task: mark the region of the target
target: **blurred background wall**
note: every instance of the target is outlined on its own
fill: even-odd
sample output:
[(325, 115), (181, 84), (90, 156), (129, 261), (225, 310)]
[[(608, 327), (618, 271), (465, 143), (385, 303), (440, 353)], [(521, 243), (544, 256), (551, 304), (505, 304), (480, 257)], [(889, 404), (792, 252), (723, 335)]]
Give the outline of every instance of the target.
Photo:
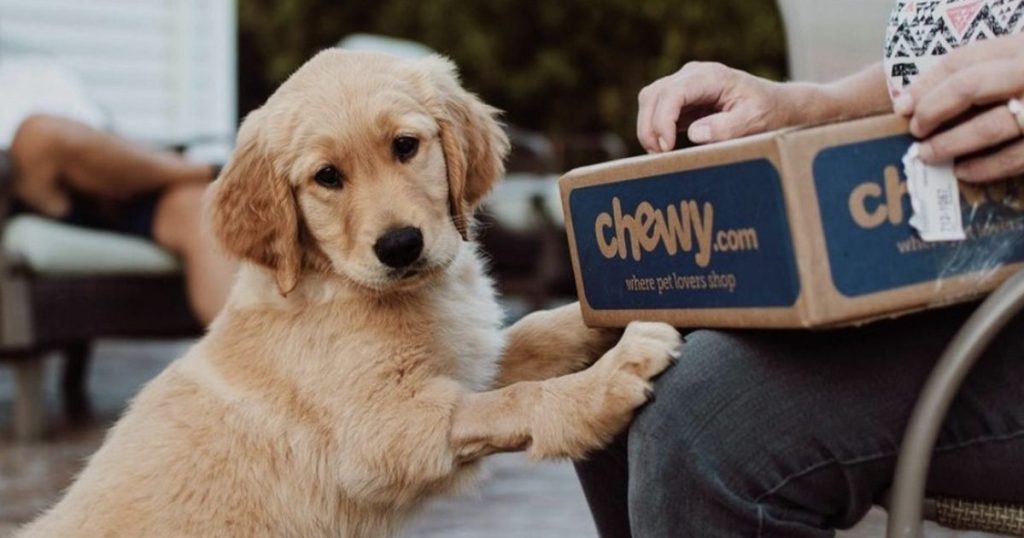
[(691, 59), (720, 61), (777, 80), (787, 72), (784, 30), (776, 5), (772, 0), (718, 0), (711, 2), (676, 0), (569, 0), (533, 2), (514, 0), (382, 0), (375, 2), (357, 2), (310, 0), (239, 0), (239, 116), (260, 105), (279, 83), (312, 54), (353, 33), (374, 33), (418, 41), (453, 58), (460, 65), (466, 85), (492, 104), (506, 111), (509, 123), (539, 131), (554, 139), (577, 133), (613, 132), (637, 150), (635, 139), (636, 96), (640, 88), (656, 78), (671, 73)]

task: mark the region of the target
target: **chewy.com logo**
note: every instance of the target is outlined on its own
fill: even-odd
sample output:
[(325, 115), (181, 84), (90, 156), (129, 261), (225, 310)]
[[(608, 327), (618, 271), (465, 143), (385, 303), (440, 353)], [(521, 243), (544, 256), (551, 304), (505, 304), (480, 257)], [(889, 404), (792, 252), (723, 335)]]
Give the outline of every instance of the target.
[(703, 268), (710, 264), (713, 252), (735, 252), (759, 250), (758, 231), (754, 228), (714, 230), (714, 206), (709, 202), (700, 203), (695, 200), (683, 200), (676, 204), (671, 204), (664, 208), (656, 208), (648, 201), (640, 202), (632, 214), (624, 214), (619, 197), (613, 197), (611, 212), (600, 213), (595, 220), (594, 229), (599, 250), (606, 259), (617, 257), (624, 259), (630, 256), (638, 263), (645, 254), (662, 248), (670, 257), (680, 252), (688, 253), (693, 252), (696, 265)]

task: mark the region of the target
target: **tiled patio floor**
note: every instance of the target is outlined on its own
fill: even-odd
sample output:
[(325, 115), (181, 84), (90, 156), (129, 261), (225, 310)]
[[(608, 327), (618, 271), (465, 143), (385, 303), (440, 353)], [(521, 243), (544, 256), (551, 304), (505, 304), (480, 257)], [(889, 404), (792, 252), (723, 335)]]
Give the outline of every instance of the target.
[[(76, 473), (81, 463), (101, 442), (104, 430), (117, 416), (140, 385), (157, 373), (188, 346), (189, 342), (159, 343), (107, 342), (99, 344), (90, 382), (97, 419), (85, 425), (69, 425), (56, 415), (57, 395), (50, 393), (50, 406), (54, 430), (45, 442), (18, 447), (10, 442), (11, 385), (8, 369), (0, 365), (0, 538), (7, 536), (19, 525), (50, 504)], [(520, 455), (503, 455), (492, 459), (489, 476), (474, 494), (454, 499), (440, 499), (430, 504), (405, 533), (406, 538), (476, 538), (482, 536), (494, 538), (586, 538), (596, 536), (581, 494), (569, 463), (528, 464)], [(884, 515), (873, 512), (855, 531), (840, 535), (844, 538), (868, 538), (883, 536)], [(980, 534), (959, 534), (932, 528), (927, 536), (934, 538), (966, 538)], [(55, 364), (49, 364), (48, 372), (56, 371)], [(55, 379), (48, 385), (52, 392)]]

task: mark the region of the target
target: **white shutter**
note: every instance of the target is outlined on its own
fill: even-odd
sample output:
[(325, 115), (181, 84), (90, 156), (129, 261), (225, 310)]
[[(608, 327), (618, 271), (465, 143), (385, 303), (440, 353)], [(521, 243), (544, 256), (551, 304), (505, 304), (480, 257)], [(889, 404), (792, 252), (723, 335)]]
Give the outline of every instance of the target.
[(188, 144), (196, 141), (230, 143), (236, 126), (236, 0), (0, 0), (0, 54), (17, 54), (22, 51), (51, 53), (79, 75), (89, 93), (111, 117), (114, 131), (133, 139), (160, 144)]
[(791, 78), (795, 80), (824, 82), (836, 80), (871, 64), (881, 62), (884, 58), (884, 38), (890, 13), (897, 0), (778, 0), (786, 28), (790, 62)]

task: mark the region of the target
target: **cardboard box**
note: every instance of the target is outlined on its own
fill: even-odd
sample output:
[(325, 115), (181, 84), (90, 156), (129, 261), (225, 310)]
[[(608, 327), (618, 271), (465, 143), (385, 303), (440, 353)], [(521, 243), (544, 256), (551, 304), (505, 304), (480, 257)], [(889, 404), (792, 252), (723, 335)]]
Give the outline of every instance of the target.
[(588, 325), (609, 327), (622, 326), (632, 320), (664, 320), (680, 327), (742, 327), (775, 328), (823, 327), (857, 323), (978, 297), (996, 286), (1024, 262), (1024, 188), (1017, 180), (981, 187), (960, 186), (967, 241), (925, 244), (908, 224), (911, 212), (901, 160), (914, 140), (907, 133), (905, 120), (890, 115), (850, 122), (770, 133), (715, 145), (600, 164), (571, 171), (559, 181), (579, 296)]

